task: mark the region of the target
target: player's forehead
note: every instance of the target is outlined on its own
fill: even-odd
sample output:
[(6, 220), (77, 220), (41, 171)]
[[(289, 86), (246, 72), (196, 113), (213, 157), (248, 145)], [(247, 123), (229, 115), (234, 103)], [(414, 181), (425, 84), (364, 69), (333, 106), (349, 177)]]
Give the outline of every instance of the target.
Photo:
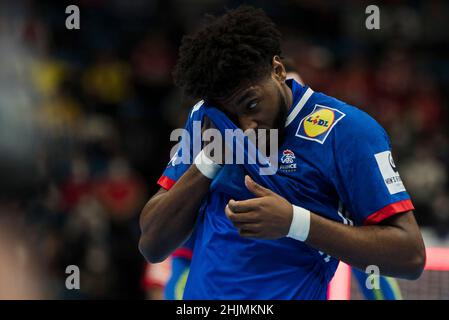
[(258, 90), (260, 90), (259, 86), (255, 84), (247, 86), (241, 87), (238, 88), (222, 101), (224, 103), (230, 104), (231, 103), (239, 103), (247, 97), (253, 93)]
[(234, 90), (229, 94), (227, 96), (215, 99), (221, 107), (229, 111), (235, 111), (235, 107), (236, 108), (247, 100), (259, 94), (263, 91), (263, 86), (261, 82), (253, 82), (241, 85)]

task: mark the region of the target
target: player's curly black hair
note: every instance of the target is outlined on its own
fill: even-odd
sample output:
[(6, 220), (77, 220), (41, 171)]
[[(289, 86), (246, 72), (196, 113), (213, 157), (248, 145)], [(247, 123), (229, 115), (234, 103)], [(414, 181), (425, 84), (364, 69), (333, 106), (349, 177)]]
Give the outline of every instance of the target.
[(281, 34), (271, 19), (266, 15), (262, 9), (258, 9), (248, 6), (241, 6), (236, 9), (227, 11), (224, 15), (217, 17), (207, 15), (207, 22), (204, 27), (192, 35), (188, 35), (183, 38), (179, 53), (179, 59), (174, 72), (175, 84), (184, 89), (185, 93), (193, 98), (212, 99), (225, 97), (238, 87), (241, 83), (256, 81), (269, 74), (271, 68), (272, 58), (276, 55), (281, 55), (281, 48), (280, 44)]

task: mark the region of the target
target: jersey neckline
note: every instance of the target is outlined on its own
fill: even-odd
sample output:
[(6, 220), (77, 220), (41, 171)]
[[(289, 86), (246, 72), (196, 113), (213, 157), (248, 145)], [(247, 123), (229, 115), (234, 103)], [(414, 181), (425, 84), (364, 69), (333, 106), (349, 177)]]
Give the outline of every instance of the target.
[(303, 86), (299, 83), (293, 79), (286, 79), (286, 83), (292, 91), (293, 101), (291, 108), (289, 110), (285, 124), (285, 127), (289, 126), (298, 115), (314, 92), (311, 88), (306, 85)]

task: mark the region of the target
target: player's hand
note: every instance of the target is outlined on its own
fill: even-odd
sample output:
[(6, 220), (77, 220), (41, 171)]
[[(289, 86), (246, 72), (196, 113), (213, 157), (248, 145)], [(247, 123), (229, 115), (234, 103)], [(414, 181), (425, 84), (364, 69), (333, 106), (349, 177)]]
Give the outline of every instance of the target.
[(257, 197), (252, 199), (241, 201), (230, 200), (225, 208), (225, 212), (227, 216), (238, 230), (241, 236), (262, 239), (277, 239), (286, 236), (289, 231), (293, 216), (293, 212), (292, 205), (284, 198), (270, 190), (261, 186), (252, 180), (249, 176), (245, 176), (245, 186)]

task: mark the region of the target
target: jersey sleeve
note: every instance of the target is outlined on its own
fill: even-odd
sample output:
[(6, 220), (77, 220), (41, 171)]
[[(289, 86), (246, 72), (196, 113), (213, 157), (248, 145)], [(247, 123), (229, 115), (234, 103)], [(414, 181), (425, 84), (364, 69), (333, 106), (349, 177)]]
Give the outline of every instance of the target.
[(176, 182), (188, 169), (192, 163), (195, 156), (201, 149), (201, 124), (203, 113), (202, 106), (204, 101), (200, 101), (190, 110), (184, 129), (176, 129), (180, 130), (177, 134), (180, 138), (177, 149), (173, 156), (168, 163), (166, 168), (157, 182), (164, 189), (169, 190)]
[(358, 109), (349, 113), (345, 120), (340, 122), (340, 127), (336, 130), (334, 144), (334, 156), (336, 165), (335, 180), (336, 189), (344, 208), (348, 211), (349, 215), (354, 221), (356, 225), (363, 225), (376, 224), (387, 218), (396, 214), (415, 209), (405, 188), (393, 159), (390, 140), (383, 128), (372, 118)]
[(193, 259), (192, 258), (194, 245), (195, 237), (195, 233), (193, 233), (186, 241), (185, 243), (174, 251), (172, 255), (173, 258), (183, 258), (189, 260)]

